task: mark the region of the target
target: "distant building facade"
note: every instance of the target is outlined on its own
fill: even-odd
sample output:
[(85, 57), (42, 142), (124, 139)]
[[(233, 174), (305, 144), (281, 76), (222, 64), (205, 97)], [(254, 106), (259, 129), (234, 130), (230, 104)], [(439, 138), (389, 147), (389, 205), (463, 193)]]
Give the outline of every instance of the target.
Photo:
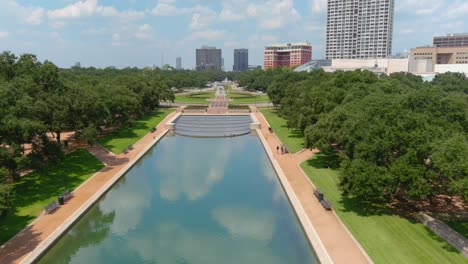
[(312, 57), (312, 46), (307, 42), (303, 42), (299, 43), (275, 44), (265, 47), (264, 54), (264, 69), (280, 67), (290, 67), (298, 66), (310, 61)]
[(440, 64), (468, 64), (468, 46), (448, 47), (433, 47), (427, 46), (429, 47), (419, 47), (411, 49), (410, 53), (412, 58), (416, 60), (431, 60), (433, 65)]
[(233, 71), (246, 71), (249, 69), (248, 50), (249, 49), (234, 49), (234, 60)]
[(177, 57), (176, 60), (176, 70), (181, 70), (182, 68), (182, 61), (181, 57)]
[(465, 33), (461, 34), (449, 34), (446, 36), (437, 36), (433, 38), (433, 46), (438, 48), (445, 47), (468, 47), (468, 33)]
[(222, 68), (222, 53), (221, 49), (217, 49), (216, 47), (204, 46), (202, 48), (198, 49), (196, 49), (196, 70), (199, 71), (203, 71), (211, 69), (217, 70), (221, 70)]
[(392, 48), (393, 23), (394, 9), (394, 0), (328, 0), (327, 9), (326, 59), (356, 59), (379, 58), (386, 58), (391, 54)]

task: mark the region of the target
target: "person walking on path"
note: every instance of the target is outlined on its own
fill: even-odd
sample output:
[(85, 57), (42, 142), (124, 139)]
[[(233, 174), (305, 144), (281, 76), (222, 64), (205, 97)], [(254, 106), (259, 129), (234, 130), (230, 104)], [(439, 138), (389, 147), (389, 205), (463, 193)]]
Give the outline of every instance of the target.
[(277, 153), (279, 153), (279, 146), (277, 146), (276, 151), (277, 149)]

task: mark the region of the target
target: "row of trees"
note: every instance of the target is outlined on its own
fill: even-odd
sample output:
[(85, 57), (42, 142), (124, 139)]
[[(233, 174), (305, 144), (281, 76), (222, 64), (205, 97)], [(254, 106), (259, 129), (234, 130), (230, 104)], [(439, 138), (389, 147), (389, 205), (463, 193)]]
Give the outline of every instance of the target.
[[(175, 97), (171, 88), (203, 86), (209, 81), (223, 79), (224, 75), (220, 72), (165, 71), (160, 69), (142, 69), (134, 68), (118, 69), (110, 68), (102, 69), (73, 67), (69, 69), (60, 69), (50, 61), (40, 62), (34, 54), (15, 55), (10, 52), (2, 52), (0, 56), (0, 216), (11, 207), (13, 200), (13, 191), (10, 183), (18, 179), (20, 171), (24, 169), (40, 169), (44, 164), (59, 162), (63, 156), (60, 133), (64, 131), (76, 131), (76, 135), (82, 139), (91, 142), (97, 137), (102, 127), (116, 127), (130, 123), (134, 119), (157, 108), (160, 101), (173, 101)], [(32, 146), (31, 152), (25, 153), (24, 145)], [(54, 136), (57, 140), (50, 140), (49, 134)]]
[[(413, 201), (428, 199), (440, 194), (468, 196), (468, 105), (468, 81), (463, 74), (451, 73), (437, 75), (432, 82), (423, 82), (421, 78), (411, 74), (399, 73), (379, 77), (368, 71), (326, 73), (320, 70), (309, 73), (295, 73), (285, 69), (273, 76), (268, 88), (268, 94), (272, 102), (280, 106), (280, 114), (288, 121), (288, 125), (299, 129), (304, 133), (308, 147), (317, 147), (325, 151), (332, 150), (338, 153), (341, 161), (341, 175), (340, 184), (344, 194), (357, 197), (364, 200), (389, 202), (394, 200)], [(270, 78), (267, 71), (264, 78)]]

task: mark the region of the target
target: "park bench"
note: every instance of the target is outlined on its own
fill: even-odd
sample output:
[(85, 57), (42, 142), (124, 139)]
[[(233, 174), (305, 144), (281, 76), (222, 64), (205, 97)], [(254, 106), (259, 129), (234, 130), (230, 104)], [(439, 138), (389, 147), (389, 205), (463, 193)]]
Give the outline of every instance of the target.
[(323, 193), (317, 188), (314, 189), (314, 194), (318, 199), (320, 201), (324, 200), (323, 199)]
[(268, 129), (270, 133), (273, 133), (273, 130), (270, 126)]
[(64, 204), (64, 202), (71, 198), (73, 195), (71, 191), (67, 190), (59, 196), (58, 199), (59, 204), (62, 205)]
[(324, 198), (320, 201), (320, 202), (325, 209), (327, 210), (331, 210), (331, 203), (328, 199)]
[(157, 130), (157, 127), (153, 127), (151, 130), (152, 134), (153, 133)]
[(46, 215), (47, 214), (49, 214), (56, 210), (56, 209), (60, 207), (60, 205), (56, 202), (58, 201), (52, 201), (52, 202), (48, 204), (45, 208)]

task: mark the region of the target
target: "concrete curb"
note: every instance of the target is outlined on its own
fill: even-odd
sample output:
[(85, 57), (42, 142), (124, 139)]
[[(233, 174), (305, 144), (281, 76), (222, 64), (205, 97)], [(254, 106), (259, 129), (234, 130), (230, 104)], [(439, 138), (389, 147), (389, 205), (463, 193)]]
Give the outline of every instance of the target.
[[(369, 262), (369, 263), (374, 264), (373, 260), (372, 259), (367, 253), (366, 251), (359, 242), (354, 236), (348, 228), (334, 210), (332, 210), (333, 215), (337, 218), (338, 221), (350, 237), (358, 247)], [(304, 177), (308, 180), (311, 185), (315, 188), (316, 186), (310, 179), (299, 164), (299, 168)]]
[[(330, 263), (334, 263), (326, 249), (307, 215), (299, 200), (293, 190), (280, 166), (274, 157), (272, 152), (269, 147), (260, 129), (255, 129), (262, 143), (263, 147), (269, 158), (273, 166), (275, 171), (288, 199), (291, 204), (302, 227), (305, 232), (310, 244), (311, 244), (316, 255), (320, 262), (326, 264)], [(252, 119), (258, 121), (252, 113)]]

